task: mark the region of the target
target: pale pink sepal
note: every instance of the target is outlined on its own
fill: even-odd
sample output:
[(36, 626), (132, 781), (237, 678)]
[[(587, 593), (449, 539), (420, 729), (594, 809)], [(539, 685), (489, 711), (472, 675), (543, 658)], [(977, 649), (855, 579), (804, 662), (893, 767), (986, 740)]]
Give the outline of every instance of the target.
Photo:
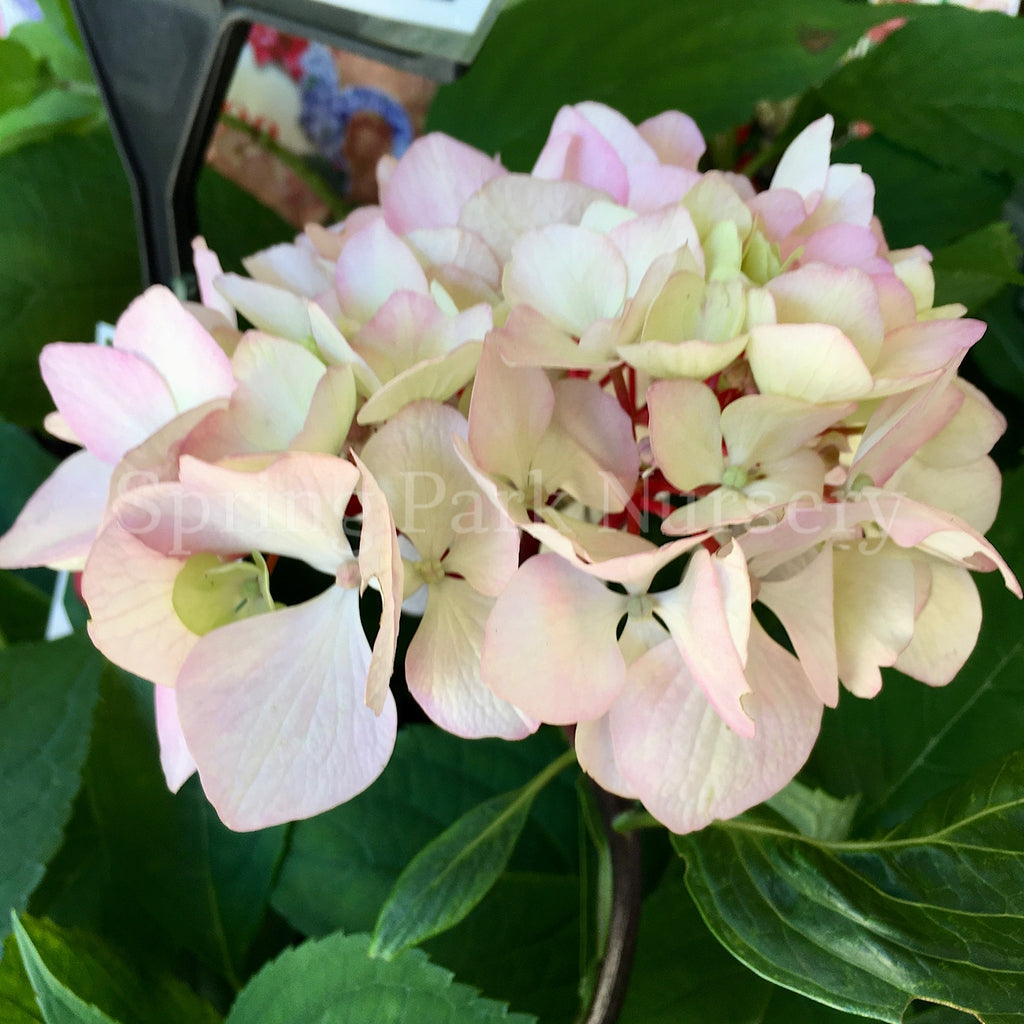
[(221, 295), (214, 283), (224, 274), (217, 253), (210, 249), (202, 236), (198, 236), (192, 241), (193, 263), (196, 274), (200, 298), (202, 305), (221, 314), (231, 328), (238, 328), (236, 309)]
[(188, 749), (178, 718), (176, 692), (169, 687), (157, 686), (154, 690), (154, 697), (156, 728), (160, 751), (160, 762), (168, 788), (171, 792), (176, 793), (184, 783), (196, 770), (195, 762)]
[(233, 273), (227, 273), (217, 279), (216, 286), (224, 298), (258, 329), (277, 336), (295, 341), (302, 341), (310, 336), (311, 331), (307, 309), (309, 300), (284, 288), (250, 279)]
[(668, 110), (648, 119), (637, 126), (637, 132), (652, 149), (659, 160), (663, 163), (696, 171), (701, 157), (706, 149), (706, 143), (695, 121), (687, 115), (678, 111)]
[(826, 115), (809, 124), (787, 148), (779, 162), (771, 182), (771, 189), (793, 189), (806, 200), (819, 195), (824, 190), (831, 156), (831, 140), (834, 127), (834, 120), (831, 115)]
[(415, 141), (394, 168), (382, 190), (382, 206), (388, 225), (396, 232), (403, 233), (416, 229), (457, 225), (462, 205), (489, 180), (507, 174), (498, 161), (489, 158), (476, 149), (440, 133), (433, 133)]
[(354, 797), (376, 779), (390, 758), (396, 732), (396, 708), (389, 693), (378, 716), (363, 702), (371, 654), (360, 623), (358, 592), (334, 585), (314, 600), (221, 627), (203, 637), (183, 666), (178, 681), (178, 707), (182, 730), (197, 764), (205, 792), (226, 826), (243, 832), (312, 816)]
[(567, 724), (601, 716), (617, 696), (625, 680), (625, 664), (616, 639), (616, 627), (626, 611), (626, 596), (613, 592), (554, 553), (542, 553), (526, 560), (497, 600), (486, 627), (482, 655), (482, 678), (495, 693), (536, 719), (555, 724)]
[(495, 736), (507, 739), (520, 739), (533, 732), (539, 724), (496, 695), (481, 679), (481, 654), (485, 625), (495, 599), (479, 594), (465, 581), (448, 576), (430, 586), (424, 615), (409, 645), (406, 661), (406, 677), (410, 692), (432, 720), (447, 731), (466, 738)]
[(41, 373), (60, 414), (92, 454), (103, 461), (113, 464), (129, 449), (139, 444), (174, 417), (178, 411), (166, 381), (148, 361), (130, 352), (90, 344), (53, 343), (44, 347), (40, 356)]
[(605, 790), (628, 799), (637, 799), (638, 795), (633, 787), (622, 774), (617, 765), (610, 727), (611, 711), (597, 719), (578, 723), (575, 730), (574, 744), (580, 768)]
[(616, 761), (637, 795), (656, 818), (677, 833), (695, 831), (719, 819), (728, 819), (772, 796), (794, 777), (809, 756), (819, 729), (822, 706), (808, 686), (796, 659), (779, 647), (755, 624), (751, 634), (748, 668), (752, 690), (746, 701), (757, 724), (757, 735), (748, 739), (731, 730), (720, 718), (670, 641), (652, 650), (631, 666), (627, 686), (609, 714)]
[(10, 569), (44, 565), (57, 569), (77, 571), (82, 568), (102, 518), (110, 486), (112, 467), (85, 450), (76, 452), (60, 463), (29, 499), (10, 528), (0, 539), (0, 567)]

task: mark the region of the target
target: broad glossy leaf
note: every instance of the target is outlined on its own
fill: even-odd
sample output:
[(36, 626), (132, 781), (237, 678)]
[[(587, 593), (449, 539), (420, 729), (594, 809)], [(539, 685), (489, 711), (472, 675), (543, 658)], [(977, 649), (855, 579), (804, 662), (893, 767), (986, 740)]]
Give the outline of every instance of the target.
[(703, 921), (684, 883), (681, 870), (670, 870), (660, 886), (643, 901), (636, 954), (627, 996), (619, 1024), (853, 1024), (864, 1019), (832, 1009), (774, 985), (753, 973), (718, 943)]
[(988, 329), (982, 340), (972, 349), (971, 358), (990, 382), (1019, 399), (1024, 400), (1024, 289), (1009, 288), (1002, 291), (990, 302), (977, 311), (977, 316), (988, 324)]
[(888, 138), (943, 165), (963, 169), (1020, 175), (1024, 170), (1024, 107), (1019, 101), (1024, 92), (1024, 21), (995, 14), (980, 14), (949, 5), (936, 10), (907, 11), (912, 20), (861, 59), (851, 61), (822, 87), (824, 100), (845, 117), (866, 119)]
[(35, 424), (53, 407), (37, 369), (38, 353), (43, 345), (53, 340), (91, 340), (97, 319), (115, 320), (139, 288), (140, 279), (129, 189), (108, 132), (97, 131), (81, 137), (64, 136), (19, 150), (0, 159), (0, 194), (5, 197), (3, 230), (0, 234), (0, 306), (5, 312), (0, 324), (0, 414), (19, 424)]
[(454, 982), (451, 973), (431, 963), (423, 953), (412, 949), (389, 962), (367, 956), (368, 937), (337, 934), (321, 940), (312, 940), (281, 955), (258, 973), (240, 994), (227, 1019), (228, 1024), (267, 1024), (273, 1020), (295, 1024), (494, 1024), (531, 1024), (536, 1019), (527, 1015), (507, 1012), (503, 1004), (480, 998), (472, 989)]
[[(558, 730), (546, 729), (516, 744), (498, 740), (467, 741), (431, 727), (413, 726), (400, 731), (393, 756), (380, 779), (364, 793), (336, 809), (294, 825), (289, 846), (273, 896), (273, 906), (305, 934), (325, 934), (333, 930), (362, 931), (372, 928), (384, 900), (409, 860), (456, 819), (490, 797), (523, 784), (566, 749)], [(577, 818), (575, 792), (567, 775), (555, 780), (537, 799), (511, 863), (512, 870), (572, 874), (577, 871)]]
[(119, 954), (94, 936), (76, 930), (62, 929), (52, 923), (26, 917), (16, 924), (17, 948), (9, 943), (0, 972), (0, 994), (9, 991), (16, 1000), (23, 992), (16, 979), (24, 971), (39, 1001), (46, 1024), (98, 1024), (113, 1020), (126, 1024), (217, 1024), (221, 1019), (211, 1006), (180, 981), (165, 972), (139, 972), (124, 961)]
[[(982, 597), (984, 618), (977, 647), (958, 677), (945, 687), (932, 688), (894, 672), (888, 672), (880, 695), (865, 701), (843, 692), (838, 709), (828, 711), (805, 777), (836, 795), (862, 795), (858, 816), (858, 835), (879, 826), (888, 827), (907, 817), (928, 798), (966, 778), (989, 761), (1024, 746), (1024, 606), (1005, 589), (997, 574), (976, 574), (975, 579)], [(1024, 571), (1024, 536), (1020, 528), (1020, 509), (1024, 500), (1024, 470), (1016, 469), (1004, 476), (1001, 512), (988, 537), (1020, 576)]]
[(44, 867), (60, 846), (62, 832), (81, 782), (81, 768), (87, 752), (93, 708), (96, 701), (102, 661), (83, 636), (77, 635), (52, 643), (14, 646), (0, 652), (0, 820), (3, 832), (0, 853), (0, 935), (7, 935), (9, 908), (22, 909), (43, 875)]
[(90, 807), (123, 897), (149, 912), (167, 939), (189, 949), (236, 985), (243, 978), (245, 956), (265, 916), (270, 889), (286, 836), (285, 828), (234, 834), (219, 822), (194, 777), (176, 794), (169, 793), (160, 770), (153, 721), (151, 685), (111, 670), (104, 678), (90, 753), (84, 774)]
[(500, 152), (507, 167), (526, 170), (542, 147), (555, 112), (562, 105), (588, 99), (608, 103), (636, 121), (668, 109), (679, 109), (694, 117), (707, 136), (751, 119), (757, 100), (787, 98), (823, 79), (866, 28), (885, 18), (885, 13), (866, 6), (824, 0), (718, 0), (713, 4), (679, 3), (645, 0), (627, 4), (593, 2), (589, 0), (526, 0), (509, 6), (496, 23), (473, 67), (459, 82), (441, 89), (431, 110), (427, 127), (445, 131), (488, 152)]
[(875, 212), (880, 219), (888, 242), (893, 249), (922, 244), (935, 251), (978, 229), (999, 219), (1012, 186), (1010, 179), (955, 167), (943, 166), (895, 143), (877, 132), (866, 139), (847, 142), (834, 151), (833, 162), (860, 164), (875, 182)]
[(927, 805), (909, 821), (874, 841), (828, 843), (793, 834), (765, 815), (716, 824), (699, 833), (673, 839), (687, 863), (687, 885), (711, 929), (724, 945), (756, 972), (837, 1008), (898, 1023), (912, 998), (922, 998), (967, 1010), (986, 1020), (987, 1015), (1016, 1013), (1024, 1003), (1024, 751), (1019, 751)]
[(27, 643), (42, 640), (45, 632), (50, 602), (49, 595), (33, 583), (12, 571), (0, 570), (0, 647), (20, 643)]
[(936, 280), (936, 303), (961, 302), (971, 311), (975, 311), (995, 296), (1007, 285), (1023, 285), (1024, 277), (1018, 271), (1022, 250), (1008, 223), (998, 222), (986, 226), (935, 252), (933, 256), (933, 268)]

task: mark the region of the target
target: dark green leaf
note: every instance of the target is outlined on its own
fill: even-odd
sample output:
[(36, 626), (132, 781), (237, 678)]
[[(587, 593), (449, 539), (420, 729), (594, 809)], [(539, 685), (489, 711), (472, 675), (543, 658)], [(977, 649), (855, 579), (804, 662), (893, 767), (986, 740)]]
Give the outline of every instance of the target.
[(572, 1020), (579, 1009), (580, 879), (574, 876), (507, 872), (475, 910), (459, 925), (424, 944), (425, 951), (436, 962), (444, 964), (463, 981), (551, 1024)]
[(52, 407), (37, 369), (38, 352), (45, 343), (56, 340), (91, 340), (97, 319), (114, 320), (139, 289), (139, 272), (129, 189), (108, 132), (97, 131), (81, 137), (63, 136), (0, 158), (0, 195), (5, 196), (3, 226), (0, 232), (0, 306), (5, 312), (0, 324), (0, 414), (19, 424), (36, 424)]
[(911, 820), (880, 839), (868, 842), (827, 843), (789, 833), (761, 814), (712, 826), (699, 833), (674, 838), (677, 849), (687, 862), (686, 884), (713, 932), (726, 947), (758, 973), (837, 1008), (897, 1023), (914, 997), (965, 1009), (982, 1016), (1018, 1012), (1024, 1001), (1024, 754), (1023, 750), (977, 774), (969, 782), (930, 802)]
[(70, 814), (72, 802), (81, 782), (81, 768), (88, 746), (91, 719), (102, 662), (84, 637), (74, 636), (52, 643), (14, 646), (0, 652), (0, 821), (3, 827), (3, 841), (0, 845), (0, 934), (6, 934), (8, 908), (22, 909), (42, 876), (44, 867), (60, 845), (62, 830)]
[[(177, 980), (165, 973), (140, 973), (128, 966), (118, 953), (88, 933), (59, 928), (50, 922), (25, 918), (15, 926), (21, 963), (37, 996), (47, 1024), (106, 1022), (113, 1019), (128, 1024), (218, 1024), (220, 1018), (210, 1005)], [(17, 971), (17, 964), (8, 964), (6, 955), (0, 974)], [(0, 981), (0, 993), (6, 987)]]
[(858, 802), (857, 797), (837, 798), (820, 789), (812, 789), (804, 785), (798, 779), (793, 781), (765, 803), (783, 817), (802, 834), (812, 838), (835, 841), (849, 837)]
[(271, 883), (286, 838), (283, 827), (242, 834), (232, 832), (219, 822), (194, 777), (176, 795), (168, 792), (159, 764), (153, 722), (151, 685), (111, 671), (104, 678), (90, 753), (84, 774), (91, 807), (124, 898), (134, 901), (151, 915), (168, 938), (191, 950), (233, 983), (241, 981), (246, 954), (264, 917)]
[(291, 240), (296, 232), (275, 213), (261, 204), (251, 195), (212, 169), (206, 167), (199, 178), (197, 193), (198, 214), (201, 230), (209, 246), (216, 251), (226, 271), (242, 271), (241, 258), (272, 245)]
[(1024, 21), (995, 14), (980, 14), (950, 5), (937, 10), (910, 11), (912, 20), (861, 59), (848, 62), (822, 89), (824, 100), (848, 119), (861, 118), (874, 125), (884, 136), (945, 166), (1018, 175), (1024, 173), (1024, 37)]
[(480, 997), (469, 987), (452, 983), (452, 974), (433, 964), (420, 951), (408, 951), (390, 962), (367, 957), (368, 937), (337, 935), (320, 940), (309, 941), (267, 965), (241, 992), (227, 1020), (229, 1024), (269, 1024), (274, 1021), (290, 1024), (481, 1024), (531, 1024), (535, 1019), (519, 1013), (509, 1014), (503, 1005)]
[(503, 872), (526, 822), (533, 801), (548, 782), (575, 761), (574, 751), (567, 751), (524, 786), (484, 802), (465, 814), (419, 852), (402, 872), (380, 911), (374, 930), (371, 953), (388, 959), (423, 940), (446, 930), (465, 918), (493, 886)]
[(0, 420), (0, 448), (4, 453), (3, 481), (4, 486), (0, 491), (0, 529), (6, 532), (28, 499), (40, 484), (46, 479), (56, 466), (56, 460), (39, 446), (26, 432), (15, 426)]
[(961, 302), (973, 312), (994, 297), (1007, 285), (1023, 285), (1024, 278), (1018, 270), (1022, 250), (1007, 223), (999, 222), (987, 226), (934, 253), (933, 262), (936, 284), (936, 303)]
[(873, 178), (875, 185), (875, 209), (891, 248), (902, 248), (922, 244), (934, 251), (983, 226), (999, 219), (1012, 186), (1011, 180), (953, 167), (944, 167), (875, 133), (867, 139), (845, 143), (833, 155), (834, 162), (858, 164)]
[(977, 316), (988, 324), (988, 329), (984, 337), (972, 348), (971, 357), (987, 378), (998, 387), (1024, 401), (1024, 289), (1005, 289), (990, 302), (977, 311)]
[(9, 38), (0, 38), (0, 112), (25, 104), (35, 95), (40, 81), (40, 74), (38, 61), (23, 44)]
[(46, 592), (16, 573), (0, 569), (0, 648), (9, 644), (26, 643), (41, 640), (44, 636), (49, 612), (50, 598)]
[(103, 110), (99, 97), (90, 93), (69, 92), (58, 86), (44, 90), (24, 105), (4, 111), (0, 116), (0, 155), (5, 155), (30, 144), (45, 142), (61, 134), (85, 132), (102, 124), (104, 119)]
[(500, 152), (507, 167), (525, 170), (540, 150), (558, 107), (588, 99), (608, 103), (636, 121), (668, 109), (680, 109), (694, 117), (707, 136), (751, 119), (757, 100), (787, 98), (823, 79), (864, 30), (887, 15), (866, 5), (817, 0), (719, 0), (715, 4), (676, 3), (648, 0), (626, 4), (597, 4), (589, 0), (523, 0), (503, 12), (471, 70), (458, 82), (441, 90), (431, 110), (428, 127), (449, 133), (488, 152)]
[[(272, 903), (296, 928), (308, 934), (324, 934), (336, 929), (359, 931), (372, 928), (384, 900), (409, 860), (454, 820), (493, 795), (523, 784), (566, 748), (557, 730), (545, 730), (516, 744), (497, 740), (466, 741), (433, 728), (417, 726), (401, 730), (393, 755), (382, 777), (365, 793), (327, 813), (295, 824)], [(538, 797), (511, 864), (512, 870), (570, 874), (577, 872), (577, 821), (575, 793), (568, 777), (562, 777)]]
[[(869, 701), (843, 693), (837, 710), (826, 712), (818, 740), (807, 776), (832, 793), (861, 796), (859, 833), (877, 826), (888, 827), (910, 815), (924, 800), (966, 778), (992, 759), (1024, 746), (1024, 642), (1021, 638), (1022, 606), (1006, 589), (997, 574), (976, 574), (975, 579), (982, 597), (984, 620), (976, 649), (957, 678), (944, 688), (930, 688), (894, 672), (888, 672), (881, 694)], [(1019, 510), (1024, 499), (1024, 471), (1018, 469), (1004, 476), (1002, 511), (988, 537), (1020, 576), (1024, 571), (1024, 537), (1020, 529)]]
[(705, 925), (684, 884), (681, 871), (670, 871), (660, 886), (643, 902), (637, 948), (628, 993), (619, 1024), (845, 1024), (854, 1024), (864, 1018), (853, 1017), (771, 984), (754, 974), (722, 947)]

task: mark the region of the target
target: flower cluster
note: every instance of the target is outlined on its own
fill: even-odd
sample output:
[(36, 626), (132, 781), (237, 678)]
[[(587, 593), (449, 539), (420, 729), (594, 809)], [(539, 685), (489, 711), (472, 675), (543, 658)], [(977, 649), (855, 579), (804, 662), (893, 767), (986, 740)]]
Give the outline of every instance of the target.
[(393, 745), (397, 717), (390, 689), (400, 628), (413, 632), (403, 660), (407, 688), (434, 722), (459, 736), (521, 738), (546, 722), (571, 728), (581, 766), (608, 790), (637, 799), (676, 832), (736, 814), (780, 790), (801, 768), (840, 686), (870, 698), (891, 665), (933, 686), (949, 682), (974, 646), (981, 618), (970, 570), (1000, 570), (1015, 593), (1018, 582), (982, 535), (994, 518), (1001, 480), (987, 453), (1004, 428), (1002, 416), (956, 370), (985, 328), (958, 306), (935, 307), (927, 250), (890, 251), (873, 213), (873, 183), (856, 165), (830, 165), (831, 119), (815, 121), (790, 146), (765, 192), (734, 174), (696, 169), (705, 144), (690, 118), (670, 111), (636, 126), (606, 107), (589, 102), (560, 111), (532, 174), (510, 173), (488, 156), (440, 134), (379, 165), (381, 203), (249, 258), (246, 277), (225, 273), (200, 239), (195, 252), (203, 305), (186, 305), (156, 286), (120, 317), (112, 346), (48, 345), (40, 364), (57, 409), (46, 426), (82, 447), (39, 490), (0, 545), (0, 565), (81, 568), (93, 642), (114, 662), (155, 682), (164, 771), (175, 788), (197, 767), (207, 794), (228, 825), (245, 830), (314, 814), (358, 794), (384, 769)]

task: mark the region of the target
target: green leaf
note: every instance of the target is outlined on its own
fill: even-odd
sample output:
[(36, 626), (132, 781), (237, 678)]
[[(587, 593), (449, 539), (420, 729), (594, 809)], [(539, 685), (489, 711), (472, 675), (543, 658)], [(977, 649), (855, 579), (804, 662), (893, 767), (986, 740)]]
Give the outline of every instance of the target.
[(944, 167), (910, 150), (900, 147), (876, 132), (866, 139), (847, 142), (834, 151), (833, 162), (860, 164), (875, 182), (875, 211), (884, 229), (886, 238), (892, 249), (922, 244), (935, 251), (984, 226), (1000, 219), (1012, 186), (1011, 180), (959, 168)]
[(0, 530), (6, 531), (14, 521), (27, 500), (56, 467), (58, 461), (47, 452), (22, 429), (0, 420), (0, 450), (4, 451), (3, 487), (0, 491)]
[(99, 97), (90, 93), (70, 92), (58, 87), (45, 90), (23, 105), (0, 112), (0, 155), (5, 155), (33, 143), (44, 142), (64, 133), (81, 133), (99, 126), (104, 120), (103, 108)]
[(66, 83), (85, 84), (92, 85), (93, 80), (91, 68), (84, 50), (69, 37), (63, 25), (55, 25), (50, 19), (39, 22), (25, 21), (13, 27), (10, 37), (24, 46), (36, 59), (45, 60), (55, 77)]
[(49, 613), (50, 599), (48, 594), (33, 583), (13, 572), (0, 569), (0, 645), (26, 643), (42, 640), (44, 635)]
[(16, 993), (16, 976), (23, 968), (35, 993), (47, 1024), (78, 1022), (89, 1024), (114, 1020), (130, 1024), (218, 1024), (221, 1018), (211, 1006), (178, 980), (165, 972), (141, 972), (125, 963), (119, 954), (94, 936), (79, 931), (62, 929), (50, 922), (25, 917), (19, 922), (15, 917), (15, 931), (20, 959), (8, 948), (0, 972), (0, 994), (12, 990)]
[(1024, 84), (1024, 21), (994, 14), (980, 14), (948, 5), (933, 10), (907, 10), (912, 20), (861, 59), (848, 62), (821, 90), (826, 102), (848, 119), (865, 119), (888, 138), (944, 166), (1018, 175), (1024, 173)]
[[(307, 934), (325, 934), (333, 930), (364, 931), (371, 929), (386, 897), (409, 860), (456, 819), (490, 797), (524, 783), (565, 750), (565, 742), (556, 729), (546, 729), (516, 744), (498, 740), (466, 741), (430, 726), (410, 726), (400, 731), (392, 758), (382, 776), (368, 791), (336, 809), (295, 824), (272, 902), (294, 927)], [(510, 865), (516, 871), (576, 874), (578, 850), (576, 799), (570, 779), (557, 779), (537, 800)]]
[(132, 901), (151, 915), (166, 938), (187, 948), (237, 986), (243, 977), (246, 956), (265, 916), (272, 881), (287, 833), (283, 827), (248, 833), (233, 833), (219, 822), (194, 777), (175, 795), (168, 791), (160, 768), (153, 721), (152, 686), (113, 670), (104, 675), (90, 754), (83, 774), (90, 807), (110, 861), (111, 873), (118, 879), (121, 898)]
[(936, 282), (936, 305), (951, 302), (961, 302), (973, 312), (996, 295), (1007, 285), (1023, 285), (1024, 277), (1018, 271), (1021, 254), (1021, 248), (1008, 224), (999, 221), (982, 228), (934, 253), (932, 264)]
[(370, 954), (388, 959), (427, 938), (446, 930), (465, 918), (493, 886), (503, 872), (526, 822), (533, 800), (549, 781), (575, 761), (575, 752), (569, 749), (522, 788), (492, 798), (465, 814), (416, 855), (399, 877), (380, 911), (373, 935)]
[(102, 662), (84, 637), (77, 635), (52, 643), (16, 646), (0, 651), (0, 817), (4, 837), (0, 847), (0, 909), (6, 917), (0, 923), (0, 936), (7, 933), (6, 915), (8, 908), (23, 908), (43, 874), (44, 867), (60, 845), (62, 832), (81, 781), (81, 767), (88, 748), (90, 726)]
[(39, 62), (23, 44), (11, 38), (0, 38), (0, 112), (25, 104), (34, 96), (40, 82)]
[(1019, 399), (1024, 400), (1024, 292), (1020, 289), (1004, 289), (992, 300), (976, 312), (977, 316), (989, 325), (985, 335), (972, 349), (970, 355), (973, 361), (990, 381)]
[(766, 802), (771, 809), (783, 817), (802, 834), (813, 838), (834, 841), (848, 838), (859, 801), (857, 797), (837, 798), (820, 789), (812, 789), (804, 785), (798, 780), (794, 780)]
[[(967, 777), (993, 759), (1024, 747), (1024, 642), (1021, 638), (1021, 606), (996, 573), (974, 575), (982, 598), (984, 620), (976, 649), (955, 680), (943, 688), (932, 688), (894, 672), (886, 672), (881, 694), (868, 701), (843, 693), (837, 710), (827, 710), (806, 777), (835, 795), (862, 795), (857, 827), (859, 832), (892, 825), (912, 814), (924, 801)], [(988, 537), (1020, 577), (1024, 571), (1024, 535), (1020, 528), (1019, 510), (1024, 499), (1024, 470), (1018, 469), (1004, 475), (1001, 512)]]
[(762, 815), (714, 825), (699, 833), (673, 839), (687, 863), (687, 885), (709, 926), (722, 943), (757, 973), (840, 1009), (898, 1023), (912, 998), (922, 998), (985, 1015), (1018, 1012), (1024, 998), (1024, 751), (1020, 751), (925, 806), (916, 816), (877, 841), (828, 843), (789, 833)]
[(523, 0), (501, 14), (473, 67), (461, 80), (440, 90), (430, 112), (428, 128), (445, 131), (488, 152), (500, 152), (507, 167), (525, 170), (540, 151), (556, 111), (561, 105), (590, 99), (608, 103), (636, 121), (668, 109), (680, 109), (693, 116), (707, 136), (751, 119), (757, 100), (789, 98), (824, 78), (865, 30), (887, 15), (866, 5), (817, 0), (719, 0), (714, 4), (666, 3), (661, 0), (598, 4), (590, 0)]
[(275, 1020), (291, 1024), (487, 1024), (532, 1024), (536, 1019), (520, 1013), (508, 1013), (503, 1005), (480, 997), (470, 987), (452, 983), (452, 974), (433, 964), (420, 951), (408, 951), (389, 962), (367, 956), (368, 937), (337, 935), (321, 940), (312, 940), (287, 952), (263, 968), (241, 993), (227, 1018), (227, 1024), (267, 1024)]
[(686, 888), (680, 870), (670, 870), (658, 888), (645, 899), (642, 907), (635, 959), (626, 1000), (618, 1024), (845, 1024), (853, 1024), (864, 1019), (830, 1009), (760, 978), (731, 955), (708, 930)]
[(4, 229), (0, 236), (0, 306), (5, 312), (0, 324), (0, 414), (19, 424), (36, 424), (52, 406), (37, 369), (38, 352), (45, 343), (56, 340), (91, 340), (97, 319), (115, 320), (139, 288), (140, 277), (129, 189), (108, 132), (98, 131), (82, 137), (64, 136), (5, 155), (0, 161), (0, 195), (5, 196)]

